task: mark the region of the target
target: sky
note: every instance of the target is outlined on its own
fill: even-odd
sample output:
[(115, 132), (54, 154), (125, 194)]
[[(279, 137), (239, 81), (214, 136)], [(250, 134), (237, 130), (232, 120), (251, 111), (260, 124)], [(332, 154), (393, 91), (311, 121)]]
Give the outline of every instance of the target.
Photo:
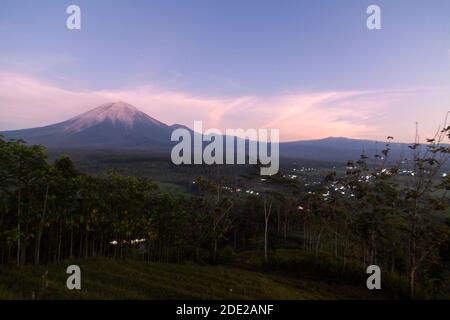
[[(450, 106), (450, 0), (393, 0), (387, 1), (367, 0), (291, 0), (175, 0), (148, 1), (100, 0), (92, 1), (70, 0), (11, 1), (0, 0), (0, 131), (41, 126), (65, 120), (104, 103), (121, 100), (130, 103), (155, 118), (168, 124), (179, 123), (192, 127), (194, 120), (203, 120), (205, 128), (271, 128), (280, 129), (280, 138), (285, 141), (341, 136), (382, 140), (390, 134), (397, 141), (410, 141), (414, 139), (415, 121), (419, 122), (421, 137), (431, 136), (442, 123)], [(69, 30), (66, 26), (66, 7), (76, 3), (81, 9), (81, 30)], [(366, 8), (373, 3), (381, 8), (381, 30), (368, 30)]]

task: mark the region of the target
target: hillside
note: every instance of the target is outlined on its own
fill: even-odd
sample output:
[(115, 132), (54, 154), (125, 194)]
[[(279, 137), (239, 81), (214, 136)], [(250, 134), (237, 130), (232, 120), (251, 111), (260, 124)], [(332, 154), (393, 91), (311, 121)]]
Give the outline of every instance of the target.
[[(245, 270), (237, 267), (164, 264), (160, 263), (145, 263), (141, 261), (129, 260), (123, 261), (99, 258), (80, 261), (76, 263), (82, 268), (82, 291), (70, 291), (65, 288), (66, 277), (65, 268), (69, 262), (60, 265), (42, 266), (26, 266), (20, 269), (15, 269), (0, 267), (0, 299), (75, 299), (232, 299), (349, 299), (374, 298), (378, 294), (373, 294), (366, 289), (334, 282), (334, 283), (303, 273), (301, 278), (287, 277), (272, 273)], [(43, 276), (47, 271), (47, 276)]]

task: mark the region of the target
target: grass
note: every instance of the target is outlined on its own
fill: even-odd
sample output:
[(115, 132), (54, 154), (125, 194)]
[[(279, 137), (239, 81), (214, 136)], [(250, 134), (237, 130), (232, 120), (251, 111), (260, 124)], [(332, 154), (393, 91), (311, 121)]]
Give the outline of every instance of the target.
[(382, 290), (368, 290), (366, 286), (366, 281), (368, 277), (365, 267), (354, 261), (347, 261), (345, 268), (344, 268), (342, 259), (337, 259), (330, 255), (322, 253), (317, 256), (313, 253), (295, 249), (279, 249), (271, 253), (268, 263), (264, 263), (260, 253), (256, 251), (249, 251), (240, 253), (234, 260), (233, 264), (245, 270), (259, 270), (273, 276), (277, 276), (283, 279), (289, 279), (290, 283), (298, 288), (311, 292), (315, 292), (320, 295), (325, 295), (324, 299), (403, 299), (408, 297), (408, 284), (406, 280), (396, 275), (384, 272), (382, 275)]
[(276, 272), (255, 266), (255, 272), (248, 267), (183, 265), (155, 263), (149, 263), (133, 260), (116, 260), (101, 258), (73, 262), (82, 268), (82, 290), (67, 290), (66, 285), (66, 267), (72, 263), (68, 261), (59, 265), (39, 266), (27, 266), (20, 268), (0, 267), (0, 299), (162, 299), (366, 299), (381, 298), (380, 294), (365, 289), (365, 281), (359, 285), (350, 285), (336, 281), (325, 280), (312, 274), (299, 272), (297, 276), (290, 273)]

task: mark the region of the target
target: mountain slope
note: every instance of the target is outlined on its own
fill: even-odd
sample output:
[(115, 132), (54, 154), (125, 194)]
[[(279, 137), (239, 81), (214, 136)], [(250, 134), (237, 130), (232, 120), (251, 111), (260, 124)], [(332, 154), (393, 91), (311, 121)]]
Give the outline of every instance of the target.
[[(22, 139), (31, 144), (41, 144), (49, 148), (66, 149), (81, 149), (126, 150), (132, 149), (152, 152), (156, 151), (168, 154), (174, 143), (170, 141), (170, 136), (173, 130), (180, 128), (190, 129), (182, 125), (177, 124), (170, 126), (159, 121), (142, 112), (133, 106), (124, 102), (116, 102), (105, 104), (66, 121), (44, 127), (12, 131), (0, 132), (4, 136), (9, 139)], [(368, 140), (361, 140), (338, 137), (330, 137), (323, 139), (280, 143), (280, 156), (284, 158), (291, 158), (320, 161), (344, 162), (350, 159), (358, 159), (363, 151), (367, 156), (372, 157), (384, 148), (384, 143)], [(391, 143), (391, 159), (397, 159), (408, 154), (407, 144)]]
[(122, 102), (106, 104), (68, 120), (60, 123), (43, 127), (21, 130), (3, 132), (2, 134), (9, 139), (23, 139), (28, 142), (34, 144), (41, 144), (47, 147), (59, 147), (70, 148), (79, 147), (88, 148), (90, 147), (111, 149), (121, 149), (151, 146), (156, 147), (167, 147), (168, 142), (173, 128), (155, 119), (140, 111), (132, 105)]

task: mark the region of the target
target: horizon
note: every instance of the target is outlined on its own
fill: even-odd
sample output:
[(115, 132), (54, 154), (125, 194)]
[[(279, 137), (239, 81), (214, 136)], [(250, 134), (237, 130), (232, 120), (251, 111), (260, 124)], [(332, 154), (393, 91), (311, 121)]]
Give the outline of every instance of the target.
[[(30, 128), (25, 128), (10, 130), (0, 131), (0, 137), (2, 133), (6, 133), (10, 131), (18, 131), (30, 129), (37, 129), (60, 124), (66, 121), (73, 120), (81, 116), (103, 107), (111, 106), (117, 104), (126, 105), (126, 107), (130, 107), (135, 109), (140, 112), (142, 112), (153, 120), (159, 121), (158, 119), (148, 114), (137, 107), (122, 100), (118, 100), (105, 103), (79, 114), (60, 122), (54, 123), (50, 123), (42, 126)], [(356, 138), (347, 137), (343, 136), (326, 136), (310, 139), (304, 139), (294, 140), (280, 141), (280, 143), (292, 143), (306, 141), (319, 141), (333, 139), (355, 140), (359, 141), (376, 142), (386, 142), (386, 139), (382, 139), (378, 140), (374, 139)], [(188, 128), (194, 132), (197, 132), (192, 125), (180, 123), (175, 123), (169, 124), (163, 122), (164, 125), (171, 126), (184, 126)], [(404, 142), (396, 141), (394, 136), (394, 139), (389, 144), (409, 144), (414, 143), (411, 141)], [(200, 133), (204, 134), (204, 131), (214, 128), (204, 128)], [(241, 129), (245, 130), (249, 128), (235, 128), (231, 130), (237, 129)], [(236, 136), (235, 137), (242, 138), (244, 137)], [(268, 129), (266, 128), (259, 128), (262, 129)], [(227, 129), (225, 131), (229, 130), (231, 129)], [(243, 138), (247, 139), (246, 137)]]
[[(68, 1), (10, 2), (0, 0), (3, 9), (0, 13), (0, 37), (4, 39), (0, 56), (0, 131), (40, 127), (69, 119), (109, 101), (123, 100), (162, 122), (190, 126), (196, 120), (202, 120), (208, 128), (280, 128), (280, 141), (286, 142), (337, 137), (382, 141), (386, 136), (394, 136), (396, 142), (412, 142), (418, 121), (421, 139), (431, 137), (442, 123), (450, 107), (450, 22), (444, 14), (450, 10), (449, 1), (436, 1), (431, 7), (424, 1), (349, 1), (345, 3), (330, 3), (326, 1), (245, 2), (231, 1), (218, 3), (162, 1), (128, 4), (122, 0), (112, 4), (106, 1), (76, 1), (81, 10), (81, 30), (67, 30), (66, 25)], [(366, 26), (366, 7), (374, 2), (381, 8), (382, 30), (368, 30)]]

